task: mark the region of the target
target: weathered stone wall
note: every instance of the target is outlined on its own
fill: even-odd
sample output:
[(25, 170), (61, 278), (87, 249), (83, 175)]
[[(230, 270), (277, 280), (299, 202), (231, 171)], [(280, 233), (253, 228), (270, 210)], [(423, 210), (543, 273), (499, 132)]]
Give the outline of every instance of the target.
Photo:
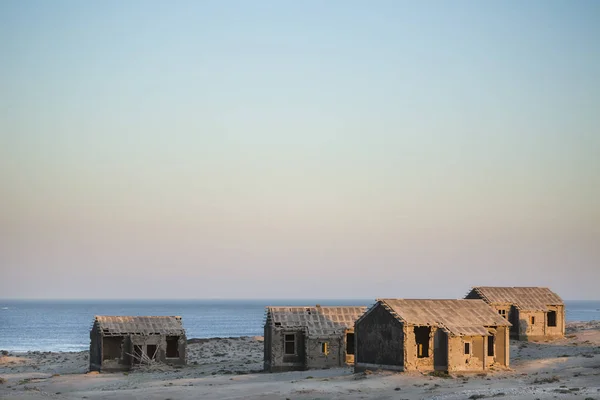
[(379, 304), (355, 324), (355, 371), (361, 371), (378, 368), (397, 370), (403, 370), (404, 366), (404, 329), (403, 324), (391, 315), (383, 306)]
[[(306, 345), (304, 332), (301, 329), (295, 330), (284, 329), (279, 327), (267, 326), (264, 331), (267, 332), (268, 340), (265, 339), (264, 346), (269, 346), (269, 349), (265, 349), (265, 355), (270, 358), (264, 362), (265, 370), (269, 372), (278, 372), (298, 370), (303, 370), (307, 368), (306, 359)], [(285, 355), (285, 335), (291, 335), (295, 335), (296, 345), (296, 353), (293, 355)]]
[[(336, 337), (312, 338), (306, 338), (306, 367), (309, 369), (319, 369), (340, 367), (345, 365), (345, 352), (344, 341), (341, 335)], [(323, 344), (326, 343), (326, 353), (323, 352)]]
[(90, 371), (100, 371), (102, 362), (101, 357), (101, 342), (99, 333), (95, 324), (90, 332), (90, 365), (89, 367)]

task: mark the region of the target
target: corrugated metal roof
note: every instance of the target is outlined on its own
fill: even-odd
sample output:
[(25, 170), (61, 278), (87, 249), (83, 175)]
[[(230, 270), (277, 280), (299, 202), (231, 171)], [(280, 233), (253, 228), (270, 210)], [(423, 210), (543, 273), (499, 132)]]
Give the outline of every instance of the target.
[(427, 300), (405, 299), (378, 299), (378, 301), (395, 316), (402, 321), (412, 325), (423, 326), (435, 326), (443, 329), (450, 334), (456, 336), (477, 336), (489, 334), (486, 327), (499, 326), (510, 326), (509, 322), (482, 300)]
[(95, 323), (104, 335), (108, 336), (134, 334), (139, 335), (171, 335), (175, 336), (184, 335), (185, 331), (182, 324), (181, 317), (177, 316), (95, 316)]
[(315, 337), (335, 335), (343, 333), (346, 329), (354, 327), (354, 322), (366, 311), (367, 307), (355, 306), (347, 306), (339, 307), (331, 306), (323, 307), (319, 306), (313, 307), (310, 306), (304, 307), (293, 306), (295, 307), (267, 307), (267, 323), (287, 328), (301, 328), (306, 330), (309, 337)]
[(560, 305), (564, 304), (563, 300), (555, 293), (548, 288), (542, 287), (485, 287), (481, 286), (472, 288), (476, 292), (489, 304), (511, 304), (522, 310), (541, 311), (546, 311), (548, 305)]

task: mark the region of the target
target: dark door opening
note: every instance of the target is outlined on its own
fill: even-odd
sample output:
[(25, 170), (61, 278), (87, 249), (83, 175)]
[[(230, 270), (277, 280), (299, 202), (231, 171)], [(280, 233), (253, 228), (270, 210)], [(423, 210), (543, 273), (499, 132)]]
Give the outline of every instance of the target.
[(548, 327), (555, 327), (557, 326), (556, 319), (556, 311), (548, 311), (547, 316), (547, 323)]
[(494, 356), (495, 354), (494, 348), (495, 338), (494, 336), (488, 336), (488, 348), (487, 355), (490, 356)]
[(354, 333), (348, 333), (346, 336), (346, 354), (350, 355), (354, 355), (355, 353)]
[(147, 345), (147, 356), (152, 360), (156, 358), (157, 346), (158, 345)]
[(429, 345), (430, 339), (431, 327), (423, 326), (425, 327), (415, 327), (414, 329), (415, 339), (417, 347), (417, 358), (429, 358)]
[(166, 347), (166, 357), (169, 358), (178, 358), (179, 356), (179, 350), (178, 339), (180, 339), (176, 336), (169, 336), (171, 337), (167, 337), (166, 342), (167, 346)]

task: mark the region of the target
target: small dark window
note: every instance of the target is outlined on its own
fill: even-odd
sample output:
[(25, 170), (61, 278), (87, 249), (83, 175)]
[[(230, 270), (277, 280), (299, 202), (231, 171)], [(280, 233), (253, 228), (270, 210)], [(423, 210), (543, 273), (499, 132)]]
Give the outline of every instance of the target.
[(470, 343), (464, 343), (464, 354), (470, 354)]
[(488, 350), (487, 355), (490, 356), (494, 356), (495, 354), (494, 349), (495, 337), (493, 336), (488, 336)]
[(417, 347), (417, 358), (429, 358), (429, 344), (430, 338), (431, 328), (427, 326), (419, 326), (414, 328), (415, 340)]
[(296, 344), (295, 335), (293, 334), (286, 334), (284, 338), (284, 350), (286, 355), (295, 355), (296, 353)]
[(348, 333), (346, 336), (346, 354), (350, 355), (354, 355), (355, 351), (354, 344), (355, 346), (354, 339), (354, 333)]
[(166, 347), (166, 357), (169, 358), (179, 358), (179, 350), (178, 339), (180, 339), (176, 336), (170, 336), (172, 337), (167, 337), (166, 342), (167, 346)]
[(147, 345), (147, 355), (150, 359), (154, 359), (156, 358), (157, 346), (158, 345)]
[(500, 310), (498, 310), (498, 312), (502, 317), (506, 318), (506, 310), (502, 309)]
[(531, 316), (530, 319), (531, 326), (532, 325), (536, 324), (535, 323), (535, 316)]
[(322, 342), (321, 345), (321, 352), (326, 355), (330, 354), (329, 353), (329, 349), (328, 342)]
[(555, 327), (557, 326), (556, 315), (556, 311), (549, 311), (547, 314), (547, 323), (548, 327)]

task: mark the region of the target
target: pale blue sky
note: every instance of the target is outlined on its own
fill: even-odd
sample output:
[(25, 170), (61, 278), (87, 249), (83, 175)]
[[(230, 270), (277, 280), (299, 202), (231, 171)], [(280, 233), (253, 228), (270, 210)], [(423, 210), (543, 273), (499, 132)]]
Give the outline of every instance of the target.
[(211, 1), (104, 1), (0, 1), (0, 271), (0, 297), (80, 298), (331, 297), (461, 297), (473, 285), (548, 285), (567, 299), (599, 298), (600, 264), (600, 3), (596, 1)]

